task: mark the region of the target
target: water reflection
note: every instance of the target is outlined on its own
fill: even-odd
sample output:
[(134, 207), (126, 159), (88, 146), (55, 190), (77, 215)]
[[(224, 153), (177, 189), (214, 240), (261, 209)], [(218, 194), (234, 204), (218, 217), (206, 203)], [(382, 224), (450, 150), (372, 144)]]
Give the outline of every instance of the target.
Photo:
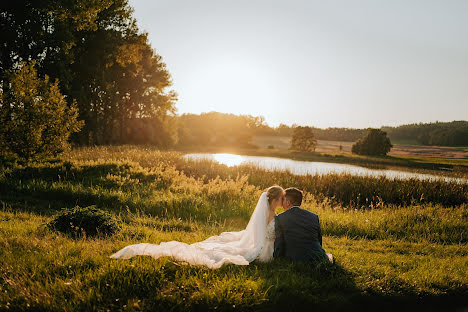
[(394, 170), (389, 170), (371, 169), (353, 165), (333, 163), (319, 162), (299, 161), (287, 159), (271, 157), (251, 156), (247, 156), (223, 153), (217, 154), (200, 154), (188, 154), (184, 156), (185, 158), (197, 160), (206, 159), (212, 160), (228, 166), (236, 166), (245, 164), (249, 164), (269, 170), (286, 170), (298, 175), (313, 174), (344, 173), (348, 173), (353, 175), (368, 176), (384, 176), (388, 178), (408, 179), (413, 178), (428, 180), (443, 179), (447, 181), (455, 181), (461, 183), (468, 183), (468, 179), (447, 177), (434, 175)]
[(220, 153), (218, 154), (210, 154), (212, 155), (214, 160), (222, 164), (224, 164), (230, 167), (235, 166), (237, 166), (244, 162), (244, 160), (243, 156), (232, 154)]

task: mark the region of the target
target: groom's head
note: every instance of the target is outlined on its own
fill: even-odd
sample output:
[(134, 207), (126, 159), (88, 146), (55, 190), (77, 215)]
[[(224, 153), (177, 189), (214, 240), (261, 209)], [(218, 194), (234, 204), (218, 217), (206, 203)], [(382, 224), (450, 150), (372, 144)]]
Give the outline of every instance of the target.
[(283, 208), (286, 210), (294, 206), (300, 206), (302, 203), (303, 194), (301, 193), (303, 192), (298, 189), (293, 187), (291, 188), (287, 188), (285, 191), (285, 198), (283, 202)]

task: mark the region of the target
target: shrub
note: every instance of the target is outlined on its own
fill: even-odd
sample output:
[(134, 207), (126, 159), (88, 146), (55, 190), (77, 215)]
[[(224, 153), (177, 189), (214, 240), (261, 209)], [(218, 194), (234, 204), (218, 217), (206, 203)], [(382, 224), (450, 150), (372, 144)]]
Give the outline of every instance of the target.
[(356, 142), (352, 147), (352, 153), (363, 155), (380, 155), (384, 156), (389, 152), (393, 145), (391, 144), (390, 140), (387, 136), (386, 132), (379, 129), (370, 129), (367, 135)]
[(274, 149), (274, 145), (268, 145), (268, 147), (266, 148), (270, 149)]
[(77, 206), (73, 208), (65, 208), (55, 216), (53, 220), (47, 224), (49, 228), (74, 236), (79, 236), (83, 235), (90, 236), (105, 235), (103, 236), (111, 235), (118, 231), (120, 228), (116, 219), (113, 215), (108, 212), (99, 209), (94, 206), (82, 207)]
[(22, 64), (21, 68), (15, 72), (8, 74), (12, 77), (8, 83), (0, 84), (0, 148), (7, 151), (16, 157), (26, 159), (57, 155), (69, 147), (68, 138), (71, 133), (79, 131), (83, 122), (77, 121), (78, 109), (74, 101), (69, 107), (59, 88), (58, 81), (51, 83), (47, 75), (42, 79), (38, 77), (34, 62)]

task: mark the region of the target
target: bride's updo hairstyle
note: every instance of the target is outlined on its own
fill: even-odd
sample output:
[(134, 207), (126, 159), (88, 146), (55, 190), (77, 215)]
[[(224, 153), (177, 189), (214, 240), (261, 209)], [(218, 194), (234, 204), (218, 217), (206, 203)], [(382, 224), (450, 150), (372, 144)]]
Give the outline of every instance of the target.
[(271, 204), (273, 200), (277, 199), (281, 197), (284, 191), (284, 190), (282, 187), (278, 186), (271, 186), (266, 190), (268, 199), (268, 203)]

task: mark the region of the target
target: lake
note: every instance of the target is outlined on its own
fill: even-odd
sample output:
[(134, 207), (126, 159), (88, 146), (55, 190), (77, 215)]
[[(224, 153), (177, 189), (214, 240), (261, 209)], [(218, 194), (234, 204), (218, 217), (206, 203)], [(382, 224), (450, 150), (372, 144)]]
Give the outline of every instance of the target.
[(425, 180), (443, 179), (447, 181), (454, 181), (460, 183), (468, 183), (468, 179), (439, 176), (435, 175), (396, 170), (378, 169), (371, 169), (354, 165), (334, 163), (321, 162), (301, 161), (274, 157), (252, 156), (239, 155), (235, 154), (219, 153), (212, 154), (208, 153), (193, 153), (184, 155), (185, 158), (195, 160), (201, 160), (205, 159), (212, 160), (225, 165), (230, 166), (246, 165), (247, 164), (252, 165), (269, 170), (286, 170), (298, 175), (314, 174), (345, 173), (362, 176), (384, 176), (391, 179), (406, 179), (415, 178)]

